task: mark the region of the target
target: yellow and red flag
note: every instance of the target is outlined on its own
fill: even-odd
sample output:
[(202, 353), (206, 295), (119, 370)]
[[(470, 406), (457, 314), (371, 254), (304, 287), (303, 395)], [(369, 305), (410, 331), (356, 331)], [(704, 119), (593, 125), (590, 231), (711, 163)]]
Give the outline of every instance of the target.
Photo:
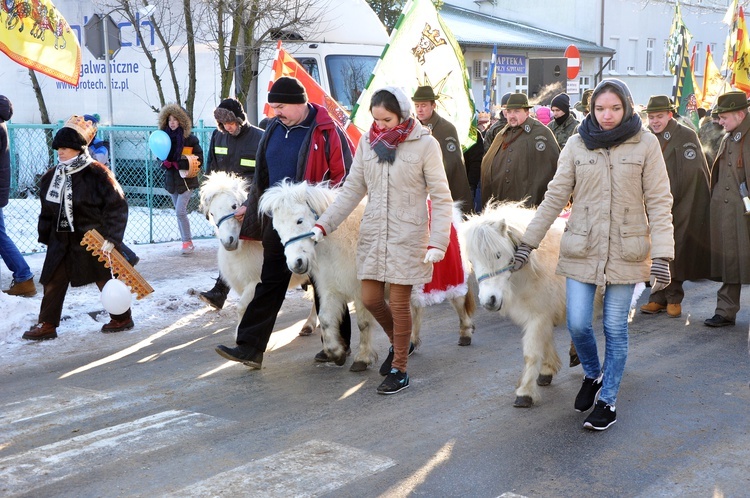
[(13, 2), (3, 0), (0, 5), (0, 50), (17, 63), (61, 81), (76, 86), (79, 80), (81, 61), (81, 50), (77, 38), (64, 18), (50, 0), (17, 0)]
[(749, 41), (743, 8), (739, 7), (737, 22), (737, 40), (733, 58), (733, 64), (731, 67), (733, 73), (732, 78), (732, 85), (736, 88), (750, 95), (750, 41)]
[(704, 70), (702, 92), (703, 96), (702, 103), (702, 108), (709, 109), (716, 103), (718, 96), (731, 90), (731, 86), (727, 83), (721, 74), (713, 58), (709, 44), (707, 48)]
[[(294, 58), (283, 49), (280, 39), (277, 45), (277, 55), (272, 65), (272, 75), (268, 88), (269, 92), (275, 80), (283, 76), (293, 77), (299, 80), (305, 88), (309, 101), (320, 105), (326, 108), (331, 116), (342, 128), (356, 147), (361, 137), (361, 131), (353, 125), (349, 117), (349, 113), (330, 96), (325, 91)], [(274, 115), (267, 102), (264, 109), (264, 114), (270, 118)]]

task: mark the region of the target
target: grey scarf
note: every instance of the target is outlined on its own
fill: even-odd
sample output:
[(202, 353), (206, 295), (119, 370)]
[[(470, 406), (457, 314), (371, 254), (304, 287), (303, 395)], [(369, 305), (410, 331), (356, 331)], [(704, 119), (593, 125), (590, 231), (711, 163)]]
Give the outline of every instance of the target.
[(60, 208), (58, 216), (57, 227), (58, 232), (74, 232), (73, 217), (73, 206), (72, 175), (82, 170), (91, 164), (93, 160), (89, 154), (87, 148), (84, 148), (81, 154), (69, 160), (59, 163), (56, 167), (53, 177), (46, 195), (46, 200), (51, 202), (60, 204)]

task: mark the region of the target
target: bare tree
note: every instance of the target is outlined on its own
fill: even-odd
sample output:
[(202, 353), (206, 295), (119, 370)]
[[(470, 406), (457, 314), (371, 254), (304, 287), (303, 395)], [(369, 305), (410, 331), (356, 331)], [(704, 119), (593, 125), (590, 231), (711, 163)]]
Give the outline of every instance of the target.
[(327, 5), (327, 0), (203, 0), (204, 8), (212, 14), (200, 17), (205, 21), (195, 35), (199, 41), (211, 47), (216, 51), (219, 60), (220, 82), (222, 97), (228, 96), (233, 82), (235, 83), (235, 95), (241, 102), (246, 103), (260, 64), (268, 61), (262, 59), (267, 51), (260, 50), (263, 46), (272, 47), (273, 40), (299, 40), (308, 39), (309, 35), (323, 28), (315, 23)]
[[(141, 9), (145, 11), (149, 4), (147, 0), (102, 0), (95, 3), (104, 11), (110, 11), (126, 18), (136, 31), (136, 35), (142, 42), (138, 44), (148, 61), (152, 78), (155, 84), (159, 101), (157, 106), (143, 99), (156, 113), (169, 101), (175, 101), (184, 106), (192, 120), (196, 86), (195, 37), (191, 0), (184, 0), (180, 2), (166, 1), (158, 3), (158, 8), (152, 10), (148, 16), (157, 39), (159, 40), (159, 46), (152, 49), (145, 41), (143, 27), (138, 20), (137, 12)], [(175, 64), (187, 49), (188, 75), (187, 90), (183, 90)], [(160, 67), (157, 57), (162, 52), (164, 56), (166, 67)], [(164, 87), (171, 84), (173, 97), (168, 98)], [(161, 79), (165, 70), (169, 75), (169, 79), (166, 83)]]

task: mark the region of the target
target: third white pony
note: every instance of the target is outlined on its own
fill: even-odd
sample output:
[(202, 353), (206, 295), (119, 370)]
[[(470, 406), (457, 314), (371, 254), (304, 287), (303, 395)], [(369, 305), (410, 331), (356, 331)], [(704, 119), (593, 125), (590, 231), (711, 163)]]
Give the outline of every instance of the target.
[[(514, 407), (529, 407), (541, 398), (537, 386), (545, 386), (550, 384), (554, 375), (560, 370), (561, 362), (556, 350), (553, 335), (553, 328), (566, 322), (566, 299), (565, 278), (555, 274), (564, 222), (560, 219), (554, 223), (537, 249), (532, 252), (528, 264), (519, 271), (511, 273), (515, 250), (528, 225), (535, 214), (535, 210), (522, 207), (520, 203), (495, 203), (487, 204), (481, 215), (470, 216), (461, 226), (462, 242), (479, 284), (479, 303), (489, 311), (498, 311), (523, 329), (523, 351), (525, 366), (517, 388)], [(597, 293), (596, 309), (601, 311), (601, 293)]]

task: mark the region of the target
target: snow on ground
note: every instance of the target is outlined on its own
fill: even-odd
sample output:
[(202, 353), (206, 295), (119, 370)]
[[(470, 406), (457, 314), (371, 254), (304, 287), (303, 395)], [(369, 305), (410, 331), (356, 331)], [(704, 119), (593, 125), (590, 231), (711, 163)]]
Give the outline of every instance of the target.
[[(193, 240), (197, 250), (192, 255), (184, 256), (180, 254), (181, 242), (172, 242), (131, 246), (141, 259), (136, 268), (154, 289), (153, 293), (137, 301), (133, 293), (132, 310), (135, 327), (130, 331), (105, 335), (100, 332), (101, 326), (109, 321), (109, 316), (102, 307), (98, 288), (93, 284), (78, 288), (69, 287), (64, 304), (61, 325), (57, 328), (58, 338), (50, 341), (35, 342), (21, 339), (21, 335), (37, 322), (43, 291), (38, 281), (45, 256), (43, 252), (25, 257), (33, 272), (38, 292), (36, 296), (28, 298), (9, 296), (0, 292), (0, 365), (21, 364), (29, 362), (48, 354), (73, 354), (83, 349), (98, 349), (103, 339), (135, 343), (174, 326), (204, 325), (218, 331), (227, 331), (236, 325), (236, 303), (239, 297), (233, 290), (223, 310), (216, 312), (197, 297), (197, 293), (211, 288), (218, 273), (216, 258), (219, 242), (213, 238)], [(304, 299), (304, 291), (297, 289), (288, 292), (285, 306), (304, 307), (309, 310), (310, 303)], [(0, 261), (0, 287), (6, 290), (10, 285), (12, 276), (4, 264)]]

